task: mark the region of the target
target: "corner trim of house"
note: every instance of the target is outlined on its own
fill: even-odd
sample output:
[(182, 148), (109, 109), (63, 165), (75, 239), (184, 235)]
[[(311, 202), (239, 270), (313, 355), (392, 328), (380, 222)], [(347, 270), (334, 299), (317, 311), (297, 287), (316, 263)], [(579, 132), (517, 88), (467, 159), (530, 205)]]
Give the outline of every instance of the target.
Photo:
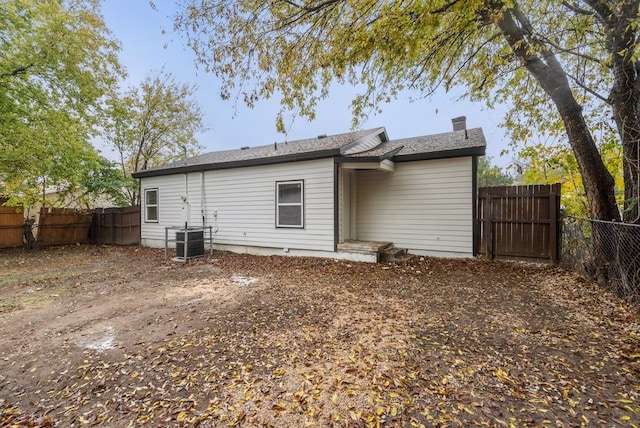
[(333, 167), (334, 171), (334, 184), (333, 188), (334, 198), (333, 208), (334, 220), (334, 243), (333, 241), (334, 252), (337, 252), (338, 243), (340, 238), (339, 235), (339, 196), (339, 175), (340, 170), (339, 165), (337, 159), (334, 158)]
[(477, 239), (479, 231), (478, 224), (477, 207), (478, 199), (477, 178), (478, 160), (478, 156), (476, 155), (472, 157), (472, 253), (473, 257), (477, 257), (479, 250), (478, 245), (479, 239)]

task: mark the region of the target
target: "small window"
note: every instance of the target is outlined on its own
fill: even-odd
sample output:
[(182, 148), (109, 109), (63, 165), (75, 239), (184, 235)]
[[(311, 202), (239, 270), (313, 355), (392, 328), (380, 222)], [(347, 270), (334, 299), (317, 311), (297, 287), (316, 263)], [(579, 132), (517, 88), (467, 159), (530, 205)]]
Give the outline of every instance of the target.
[(158, 189), (145, 189), (145, 222), (158, 222)]
[(301, 180), (294, 181), (276, 182), (276, 227), (304, 228), (304, 182)]

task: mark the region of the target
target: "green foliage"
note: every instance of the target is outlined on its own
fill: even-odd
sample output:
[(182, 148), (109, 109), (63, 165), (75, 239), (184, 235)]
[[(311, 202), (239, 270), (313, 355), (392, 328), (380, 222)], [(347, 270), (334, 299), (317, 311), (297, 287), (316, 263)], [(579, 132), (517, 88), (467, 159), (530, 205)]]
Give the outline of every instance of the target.
[(122, 207), (131, 205), (127, 194), (136, 190), (136, 183), (128, 177), (124, 175), (120, 169), (118, 164), (100, 156), (97, 169), (86, 170), (86, 174), (82, 181), (81, 190), (85, 192), (81, 194), (80, 200), (87, 208), (95, 206), (101, 206), (103, 200), (108, 199), (108, 206), (113, 206)]
[(97, 154), (89, 142), (98, 124), (97, 108), (102, 97), (116, 81), (120, 73), (117, 57), (118, 45), (112, 39), (97, 10), (98, 2), (77, 0), (57, 1), (0, 0), (0, 99), (0, 193), (9, 197), (9, 205), (31, 205), (38, 199), (43, 185), (70, 187), (78, 186), (88, 170), (95, 169), (100, 162)]
[(284, 108), (278, 118), (278, 128), (283, 131), (283, 114), (286, 109), (313, 120), (317, 102), (328, 95), (329, 84), (333, 81), (346, 82), (363, 88), (364, 92), (354, 99), (352, 105), (355, 122), (394, 98), (401, 89), (409, 88), (429, 93), (437, 84), (452, 85), (453, 80), (443, 81), (438, 67), (455, 71), (457, 59), (453, 58), (446, 45), (450, 43), (460, 44), (465, 51), (472, 52), (474, 43), (465, 48), (463, 42), (478, 31), (475, 12), (482, 3), (478, 1), (453, 2), (445, 13), (433, 13), (445, 2), (381, 2), (373, 0), (308, 2), (244, 0), (223, 0), (187, 1), (183, 2), (183, 13), (176, 17), (176, 26), (187, 32), (189, 41), (203, 66), (223, 79), (222, 98), (238, 97), (251, 107), (261, 98), (268, 98), (277, 93)]
[(485, 156), (478, 157), (477, 180), (477, 187), (504, 186), (514, 185), (514, 178), (504, 171), (498, 166), (492, 165), (491, 157)]
[(40, 194), (44, 189), (48, 195), (53, 191), (53, 195), (42, 199), (42, 194), (38, 195), (38, 201), (46, 206), (82, 208), (90, 209), (96, 207), (128, 206), (130, 202), (126, 196), (128, 192), (134, 190), (135, 184), (132, 180), (124, 176), (120, 170), (118, 165), (101, 156), (98, 156), (89, 163), (85, 163), (76, 169), (82, 174), (77, 183), (66, 183), (58, 185), (43, 180), (42, 184), (43, 188), (38, 189)]
[[(137, 88), (131, 88), (123, 94), (113, 94), (108, 102), (106, 125), (104, 129), (104, 135), (108, 142), (115, 147), (120, 157), (119, 163), (122, 174), (132, 182), (131, 173), (159, 166), (183, 158), (185, 149), (188, 155), (197, 154), (201, 149), (196, 138), (196, 134), (205, 130), (202, 113), (194, 98), (196, 86), (177, 82), (171, 74), (160, 73), (154, 77), (149, 77)], [(139, 195), (135, 186), (129, 185), (128, 198), (132, 204), (139, 204)]]
[[(585, 191), (575, 156), (569, 147), (565, 144), (559, 143), (539, 143), (525, 146), (519, 152), (519, 157), (521, 161), (515, 168), (518, 174), (518, 180), (524, 184), (548, 184), (561, 183), (562, 187), (561, 202), (566, 214), (584, 218), (588, 217), (589, 209)], [(612, 140), (600, 145), (600, 153), (605, 163), (615, 180), (616, 186), (616, 200), (621, 207), (624, 199), (621, 145), (617, 140)]]
[[(226, 0), (182, 0), (182, 13), (176, 16), (176, 27), (184, 31), (201, 64), (223, 79), (222, 98), (238, 97), (251, 107), (260, 99), (279, 94), (283, 109), (313, 119), (317, 102), (328, 95), (331, 81), (347, 82), (364, 90), (352, 102), (355, 124), (369, 113), (381, 109), (381, 104), (392, 101), (401, 90), (409, 89), (424, 97), (442, 85), (447, 89), (461, 85), (469, 88), (468, 95), (475, 100), (485, 100), (489, 106), (504, 102), (514, 107), (506, 119), (515, 141), (524, 141), (539, 126), (562, 133), (563, 127), (555, 108), (534, 79), (517, 59), (495, 23), (506, 7), (506, 3), (475, 0), (460, 2), (435, 1), (414, 2), (363, 0), (296, 1)], [(525, 0), (517, 5), (542, 35), (550, 34), (563, 43), (561, 57), (577, 75), (589, 88), (610, 82), (603, 41), (594, 32), (594, 18), (576, 12), (553, 1)], [(588, 91), (581, 91), (580, 97), (585, 101), (593, 100)]]

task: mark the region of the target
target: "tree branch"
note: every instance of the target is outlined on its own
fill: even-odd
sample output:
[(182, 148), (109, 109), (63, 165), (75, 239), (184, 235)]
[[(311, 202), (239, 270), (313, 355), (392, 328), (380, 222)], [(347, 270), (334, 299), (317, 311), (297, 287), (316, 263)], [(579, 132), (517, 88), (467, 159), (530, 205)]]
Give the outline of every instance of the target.
[(606, 25), (610, 25), (617, 18), (614, 12), (609, 6), (608, 8), (607, 2), (599, 0), (584, 0), (584, 2), (592, 8), (596, 14), (599, 20)]
[(547, 44), (552, 47), (557, 51), (563, 53), (569, 54), (586, 60), (595, 62), (601, 64), (602, 61), (595, 57), (571, 50), (564, 48), (551, 40), (552, 39), (546, 38), (539, 39), (541, 43)]
[(564, 6), (575, 13), (580, 15), (594, 17), (599, 20), (603, 23), (602, 18), (599, 14), (592, 10), (589, 10), (581, 7), (576, 4), (573, 4), (568, 1), (564, 0), (566, 1), (562, 1), (562, 5)]
[(31, 69), (34, 65), (35, 64), (31, 64), (27, 65), (18, 67), (13, 70), (9, 71), (10, 72), (0, 74), (0, 79), (4, 79), (10, 77), (15, 77), (19, 75), (26, 74), (30, 68)]
[(610, 103), (609, 97), (606, 97), (601, 95), (583, 83), (576, 77), (570, 74), (565, 72), (565, 75), (570, 79), (578, 86), (595, 97), (608, 104)]
[(297, 8), (301, 10), (306, 14), (311, 14), (321, 10), (332, 5), (343, 0), (326, 0), (319, 4), (315, 6), (311, 7), (305, 5), (301, 5), (291, 0), (281, 0), (285, 3)]
[(535, 75), (541, 74), (548, 65), (536, 54), (537, 50), (530, 42), (531, 35), (526, 26), (520, 27), (516, 21), (516, 17), (513, 8), (503, 11), (500, 17), (496, 20), (496, 24), (503, 34), (508, 43), (517, 57), (524, 61), (526, 67)]

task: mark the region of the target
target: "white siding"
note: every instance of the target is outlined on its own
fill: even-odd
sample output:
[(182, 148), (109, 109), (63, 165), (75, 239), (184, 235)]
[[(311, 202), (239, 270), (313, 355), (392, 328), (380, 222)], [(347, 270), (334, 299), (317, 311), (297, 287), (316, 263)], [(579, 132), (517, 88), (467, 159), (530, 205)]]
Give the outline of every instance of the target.
[[(206, 171), (204, 175), (204, 196), (202, 192), (202, 173), (189, 173), (188, 195), (191, 206), (191, 226), (202, 225), (202, 207), (204, 207), (205, 223), (218, 231), (214, 236), (214, 244), (250, 247), (281, 248), (334, 252), (334, 169), (333, 158), (273, 165)], [(142, 223), (143, 244), (151, 246), (164, 246), (164, 226), (176, 226), (180, 224), (181, 195), (185, 195), (185, 174), (177, 174), (170, 176), (144, 178), (142, 182), (142, 189), (155, 187), (159, 188), (159, 223)], [(304, 229), (292, 228), (275, 228), (275, 203), (276, 181), (304, 180)]]
[(345, 205), (349, 203), (349, 201), (345, 200), (346, 195), (350, 195), (349, 189), (345, 189), (345, 184), (349, 179), (349, 171), (343, 170), (340, 170), (338, 186), (338, 197), (339, 203), (338, 203), (339, 227), (339, 242), (344, 242), (344, 240), (349, 239), (349, 236), (345, 236), (349, 226), (344, 223), (350, 220), (344, 216), (349, 213), (349, 208), (345, 209)]
[[(185, 195), (185, 176), (182, 174), (177, 175), (145, 178), (141, 179), (141, 193), (144, 197), (145, 189), (158, 189), (158, 222), (145, 222), (145, 201), (142, 197), (142, 215), (141, 234), (142, 244), (157, 247), (164, 246), (165, 226), (176, 226), (180, 225), (181, 217), (180, 209), (182, 201), (181, 197)], [(145, 242), (150, 239), (159, 241), (153, 243)]]
[(359, 240), (384, 241), (393, 242), (397, 248), (405, 248), (415, 254), (445, 256), (473, 256), (473, 226), (472, 157), (397, 163), (394, 173), (374, 171), (357, 171), (357, 227)]

